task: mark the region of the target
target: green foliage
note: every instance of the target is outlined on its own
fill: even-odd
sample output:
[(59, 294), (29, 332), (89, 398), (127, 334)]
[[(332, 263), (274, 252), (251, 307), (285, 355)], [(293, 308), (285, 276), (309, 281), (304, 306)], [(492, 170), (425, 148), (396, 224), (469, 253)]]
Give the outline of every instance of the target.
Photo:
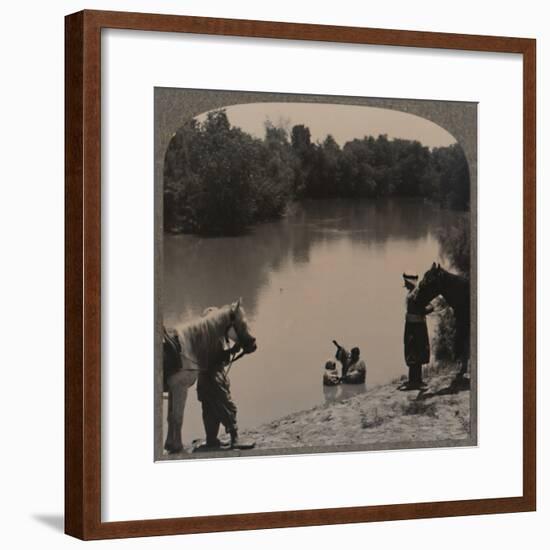
[(165, 188), (164, 195), (164, 226), (166, 231), (198, 233), (208, 235), (226, 235), (237, 234), (253, 223), (280, 216), (291, 198), (291, 184), (292, 170), (290, 166), (289, 149), (286, 137), (277, 132), (269, 132), (266, 140), (256, 139), (237, 128), (231, 127), (224, 111), (216, 111), (208, 114), (205, 122), (201, 124), (193, 122), (180, 129), (170, 142), (166, 157), (164, 173)]
[(457, 143), (448, 147), (440, 148), (435, 148), (432, 153), (433, 165), (438, 176), (439, 180), (435, 193), (442, 206), (455, 209), (466, 210), (469, 208), (470, 198), (470, 184), (468, 164), (462, 149)]
[[(471, 244), (469, 219), (468, 215), (462, 215), (454, 225), (447, 225), (439, 229), (437, 235), (442, 256), (446, 258), (454, 271), (466, 277), (470, 277), (470, 248)], [(438, 322), (436, 326), (432, 343), (435, 358), (439, 361), (454, 361), (455, 318), (451, 308), (447, 306), (443, 299), (439, 299), (436, 309), (440, 309)]]
[(257, 139), (230, 125), (225, 110), (209, 112), (202, 124), (193, 120), (178, 130), (171, 140), (166, 154), (164, 170), (164, 226), (166, 231), (219, 235), (239, 234), (252, 224), (281, 217), (291, 201), (303, 198), (373, 198), (390, 196), (427, 198), (450, 208), (469, 209), (469, 175), (467, 163), (459, 145), (431, 150), (417, 141), (398, 139), (390, 140), (384, 135), (353, 140), (340, 147), (330, 134), (322, 143), (312, 143), (310, 129), (303, 125), (295, 125), (290, 132), (267, 121), (265, 139)]
[(465, 276), (469, 276), (470, 268), (470, 247), (471, 245), (469, 216), (463, 214), (454, 225), (447, 225), (439, 229), (437, 235), (442, 256), (446, 257), (455, 271)]
[(438, 321), (436, 325), (432, 341), (432, 347), (435, 359), (440, 362), (449, 363), (455, 361), (454, 352), (455, 326), (455, 318), (452, 309), (446, 305), (441, 298), (439, 306), (441, 310), (438, 316)]

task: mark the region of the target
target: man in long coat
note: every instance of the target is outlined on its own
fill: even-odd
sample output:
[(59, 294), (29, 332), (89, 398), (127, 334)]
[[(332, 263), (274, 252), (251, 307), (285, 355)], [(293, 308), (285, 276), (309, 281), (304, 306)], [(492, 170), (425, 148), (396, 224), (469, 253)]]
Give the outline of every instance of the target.
[(408, 292), (406, 300), (406, 312), (404, 336), (404, 355), (406, 364), (409, 369), (409, 377), (407, 389), (418, 389), (426, 386), (422, 379), (422, 365), (430, 362), (430, 345), (426, 319), (426, 315), (433, 312), (433, 307), (429, 305), (425, 307), (418, 305), (416, 301), (418, 276), (403, 274), (404, 281), (404, 285)]

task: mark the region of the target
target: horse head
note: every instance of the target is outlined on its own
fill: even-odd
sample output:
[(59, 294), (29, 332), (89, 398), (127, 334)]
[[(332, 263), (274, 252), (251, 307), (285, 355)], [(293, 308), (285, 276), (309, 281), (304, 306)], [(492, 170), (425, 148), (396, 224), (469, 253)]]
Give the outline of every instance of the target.
[(226, 335), (241, 346), (245, 353), (251, 353), (257, 350), (256, 338), (250, 333), (244, 309), (241, 304), (241, 297), (237, 301), (229, 306), (229, 319), (230, 323)]
[(422, 279), (419, 283), (416, 290), (416, 299), (419, 304), (426, 305), (434, 299), (434, 298), (442, 293), (442, 282), (446, 272), (440, 265), (434, 262), (429, 270), (424, 275)]

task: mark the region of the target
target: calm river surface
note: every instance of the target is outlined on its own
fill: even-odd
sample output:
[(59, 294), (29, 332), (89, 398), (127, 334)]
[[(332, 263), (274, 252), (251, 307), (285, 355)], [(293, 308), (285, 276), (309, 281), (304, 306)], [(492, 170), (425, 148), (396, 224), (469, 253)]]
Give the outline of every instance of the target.
[[(257, 337), (258, 351), (235, 364), (231, 371), (231, 390), (239, 411), (238, 420), (242, 428), (251, 427), (321, 403), (325, 400), (346, 397), (324, 394), (321, 381), (325, 361), (334, 357), (333, 338), (349, 349), (358, 345), (367, 364), (367, 386), (385, 383), (407, 372), (403, 358), (403, 338), (405, 299), (402, 277), (403, 271), (423, 274), (435, 260), (444, 264), (436, 237), (437, 227), (454, 223), (457, 215), (422, 202), (406, 200), (348, 201), (342, 199), (302, 202), (286, 219), (254, 227), (246, 236), (226, 238), (202, 238), (188, 235), (164, 236), (164, 321), (167, 326), (199, 316), (208, 306), (221, 306), (242, 297), (251, 331)], [(199, 404), (194, 386), (189, 393), (184, 420), (184, 443), (204, 435)]]

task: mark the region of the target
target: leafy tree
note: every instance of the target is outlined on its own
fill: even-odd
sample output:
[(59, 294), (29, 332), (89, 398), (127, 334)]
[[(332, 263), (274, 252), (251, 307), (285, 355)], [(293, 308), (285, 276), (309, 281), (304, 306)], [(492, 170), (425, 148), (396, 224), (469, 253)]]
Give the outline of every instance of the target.
[(294, 161), (286, 129), (281, 127), (276, 127), (268, 121), (265, 126), (266, 132), (264, 143), (261, 151), (260, 164), (262, 168), (256, 171), (256, 176), (254, 183), (257, 216), (257, 220), (262, 221), (277, 218), (283, 214), (293, 194), (293, 186), (294, 172), (293, 167)]
[(446, 207), (462, 210), (468, 210), (470, 203), (470, 180), (468, 164), (462, 148), (458, 144), (454, 144), (448, 147), (436, 148), (432, 153), (433, 162), (437, 173), (439, 174), (439, 202)]
[(294, 167), (294, 189), (296, 197), (303, 197), (307, 192), (308, 184), (311, 178), (311, 173), (314, 162), (315, 148), (311, 141), (311, 134), (309, 128), (303, 125), (296, 125), (292, 128), (291, 135), (291, 146), (295, 158)]

